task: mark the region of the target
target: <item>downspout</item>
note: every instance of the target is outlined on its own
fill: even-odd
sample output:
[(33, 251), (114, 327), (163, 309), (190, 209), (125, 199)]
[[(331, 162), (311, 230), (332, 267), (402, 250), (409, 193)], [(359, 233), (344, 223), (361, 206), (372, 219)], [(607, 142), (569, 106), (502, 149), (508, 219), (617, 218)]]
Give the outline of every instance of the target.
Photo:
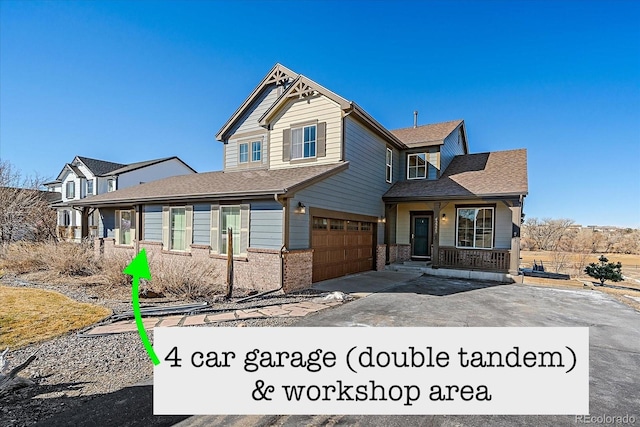
[(280, 285), (278, 289), (270, 290), (260, 293), (243, 298), (237, 301), (237, 303), (241, 303), (246, 301), (264, 296), (273, 293), (277, 292), (283, 289), (284, 285), (284, 254), (286, 247), (286, 230), (288, 226), (288, 219), (286, 207), (287, 203), (287, 199), (286, 198), (281, 201), (278, 196), (278, 193), (274, 193), (274, 200), (283, 206), (283, 216), (285, 220), (283, 227), (283, 237), (282, 235), (283, 242), (279, 251), (280, 267), (280, 278), (279, 276)]

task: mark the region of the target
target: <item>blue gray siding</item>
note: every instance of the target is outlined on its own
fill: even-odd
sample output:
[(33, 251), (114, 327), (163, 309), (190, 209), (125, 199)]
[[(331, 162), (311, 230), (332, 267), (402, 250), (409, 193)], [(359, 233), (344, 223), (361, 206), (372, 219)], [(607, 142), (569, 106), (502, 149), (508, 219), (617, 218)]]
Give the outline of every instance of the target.
[(143, 208), (143, 240), (147, 241), (162, 242), (162, 205), (145, 205)]
[(211, 223), (211, 205), (208, 204), (193, 205), (193, 244), (206, 245), (210, 245)]
[[(345, 157), (349, 162), (349, 168), (345, 171), (328, 178), (297, 193), (291, 202), (293, 207), (300, 201), (307, 206), (376, 217), (384, 217), (384, 204), (381, 196), (392, 186), (385, 179), (385, 170), (386, 142), (367, 129), (357, 121), (348, 117), (345, 120)], [(304, 214), (292, 213), (290, 208), (290, 249), (301, 249), (310, 247), (309, 236), (309, 210)], [(378, 224), (378, 242), (384, 242), (384, 224)]]
[(453, 158), (457, 155), (464, 154), (464, 142), (462, 141), (458, 142), (458, 136), (461, 129), (461, 125), (444, 140), (444, 144), (441, 148), (441, 157), (440, 161), (441, 169), (442, 174), (446, 169), (450, 163)]
[(250, 203), (250, 248), (280, 249), (282, 245), (282, 230), (283, 225), (282, 206), (278, 203), (274, 201), (258, 201)]
[(99, 209), (98, 237), (106, 237), (115, 238), (115, 209), (110, 209)]
[[(283, 218), (281, 205), (274, 201), (255, 201), (250, 204), (249, 238), (250, 246), (255, 248), (280, 249), (282, 242)], [(211, 204), (193, 204), (192, 243), (202, 245), (210, 245), (211, 233), (211, 221), (212, 215)], [(143, 240), (162, 242), (162, 205), (144, 205), (143, 209), (144, 215)], [(105, 212), (105, 218), (99, 222), (99, 232), (101, 236), (108, 237), (114, 237), (114, 209)]]
[(255, 99), (251, 107), (247, 109), (237, 122), (235, 126), (230, 130), (229, 134), (244, 133), (264, 129), (259, 125), (258, 120), (270, 106), (274, 103), (278, 96), (277, 86), (274, 83), (264, 88), (263, 92)]
[(400, 156), (401, 157), (400, 164), (400, 174), (398, 180), (407, 180), (407, 170), (408, 154), (415, 153), (427, 153), (427, 162), (429, 163), (427, 169), (427, 179), (433, 180), (438, 178), (438, 165), (439, 147), (423, 147), (425, 148), (407, 150), (402, 152)]

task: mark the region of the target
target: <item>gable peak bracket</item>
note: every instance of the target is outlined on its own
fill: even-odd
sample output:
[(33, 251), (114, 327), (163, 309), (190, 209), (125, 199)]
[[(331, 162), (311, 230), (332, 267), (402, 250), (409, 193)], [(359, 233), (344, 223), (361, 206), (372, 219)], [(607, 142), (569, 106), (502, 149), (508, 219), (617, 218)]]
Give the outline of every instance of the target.
[(279, 69), (276, 69), (268, 78), (266, 82), (267, 83), (269, 84), (274, 83), (277, 85), (281, 84), (285, 84), (290, 78), (290, 76), (286, 74), (286, 73)]

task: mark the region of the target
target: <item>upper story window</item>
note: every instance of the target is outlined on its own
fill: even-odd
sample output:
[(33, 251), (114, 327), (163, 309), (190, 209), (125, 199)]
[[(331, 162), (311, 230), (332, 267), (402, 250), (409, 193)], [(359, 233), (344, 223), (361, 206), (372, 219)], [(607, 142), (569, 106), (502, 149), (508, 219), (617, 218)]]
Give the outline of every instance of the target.
[(414, 154), (409, 154), (407, 162), (407, 179), (421, 179), (426, 178), (427, 174), (427, 168), (426, 153), (416, 153)]
[(261, 141), (253, 141), (251, 144), (251, 161), (254, 162), (260, 162), (262, 158), (262, 146)]
[(291, 159), (309, 158), (316, 157), (316, 124), (307, 126), (291, 129)]
[(66, 185), (66, 195), (67, 199), (74, 199), (75, 197), (75, 182), (67, 182)]
[(249, 158), (249, 154), (248, 150), (249, 144), (247, 143), (242, 143), (240, 144), (239, 145), (239, 155), (238, 162), (241, 163), (247, 163)]
[(111, 178), (107, 180), (107, 191), (110, 192), (115, 191), (116, 189), (116, 183), (115, 179)]
[(457, 208), (457, 230), (456, 243), (457, 247), (474, 248), (489, 249), (493, 247), (494, 225), (494, 207), (466, 207), (464, 208)]
[(388, 148), (387, 147), (386, 156), (386, 182), (391, 183), (392, 181), (392, 162), (393, 154), (392, 149)]
[(91, 179), (86, 181), (86, 192), (87, 196), (93, 195), (94, 193), (94, 181)]

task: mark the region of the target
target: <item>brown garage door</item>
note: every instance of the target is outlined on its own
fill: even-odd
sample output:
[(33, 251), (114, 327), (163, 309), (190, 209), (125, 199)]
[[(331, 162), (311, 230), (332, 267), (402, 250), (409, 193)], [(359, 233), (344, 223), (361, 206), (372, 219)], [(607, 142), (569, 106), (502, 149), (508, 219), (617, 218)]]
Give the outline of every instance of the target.
[(356, 221), (318, 217), (313, 217), (312, 224), (313, 274), (313, 282), (315, 282), (373, 269), (373, 242), (374, 224), (370, 222)]

